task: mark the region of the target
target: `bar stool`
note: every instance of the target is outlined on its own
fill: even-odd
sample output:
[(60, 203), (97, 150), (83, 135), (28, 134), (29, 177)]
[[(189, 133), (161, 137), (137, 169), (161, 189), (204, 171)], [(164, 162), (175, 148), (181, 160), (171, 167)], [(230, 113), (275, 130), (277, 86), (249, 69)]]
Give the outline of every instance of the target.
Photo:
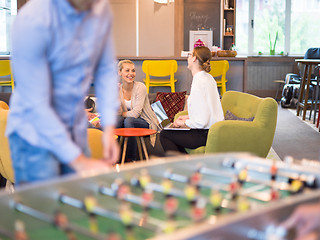
[(295, 61), (304, 65), (305, 65), (305, 68), (302, 80), (300, 84), (299, 99), (298, 97), (297, 108), (297, 116), (301, 115), (300, 114), (300, 113), (301, 108), (303, 110), (302, 119), (305, 120), (306, 114), (307, 109), (310, 104), (308, 102), (310, 85), (311, 83), (311, 74), (312, 66), (314, 66), (320, 64), (320, 59), (296, 59)]
[(149, 161), (149, 159), (145, 143), (143, 137), (152, 135), (156, 133), (157, 131), (152, 129), (140, 128), (116, 128), (114, 132), (115, 135), (120, 136), (120, 147), (122, 144), (124, 138), (124, 143), (122, 155), (121, 164), (122, 166), (124, 163), (127, 148), (128, 138), (131, 137), (136, 137), (140, 160), (142, 160), (143, 159), (141, 147), (143, 149), (146, 160), (147, 161)]

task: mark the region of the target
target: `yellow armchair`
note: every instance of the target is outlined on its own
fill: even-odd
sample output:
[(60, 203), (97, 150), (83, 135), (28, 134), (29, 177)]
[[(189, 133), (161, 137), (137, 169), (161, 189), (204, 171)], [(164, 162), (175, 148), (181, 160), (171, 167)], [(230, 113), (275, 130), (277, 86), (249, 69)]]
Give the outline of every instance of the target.
[(15, 182), (14, 177), (14, 171), (12, 165), (12, 160), (11, 160), (9, 144), (7, 137), (5, 135), (5, 131), (7, 123), (8, 110), (1, 107), (0, 108), (0, 173), (1, 175), (12, 183), (13, 183)]
[[(260, 157), (266, 157), (272, 145), (273, 140), (276, 127), (278, 106), (275, 100), (271, 98), (260, 98), (246, 93), (231, 91), (227, 91), (223, 96), (221, 102), (225, 116), (228, 110), (236, 116), (240, 118), (250, 118), (254, 117), (254, 121), (227, 120), (221, 121), (214, 124), (210, 127), (207, 140), (206, 146), (195, 149), (186, 149), (190, 154), (203, 153), (238, 152), (249, 152)], [(179, 113), (179, 115), (188, 113), (187, 112)]]
[(91, 152), (91, 157), (97, 159), (102, 159), (103, 157), (103, 143), (102, 141), (103, 131), (93, 128), (88, 128), (87, 131), (88, 138), (88, 142), (89, 148)]

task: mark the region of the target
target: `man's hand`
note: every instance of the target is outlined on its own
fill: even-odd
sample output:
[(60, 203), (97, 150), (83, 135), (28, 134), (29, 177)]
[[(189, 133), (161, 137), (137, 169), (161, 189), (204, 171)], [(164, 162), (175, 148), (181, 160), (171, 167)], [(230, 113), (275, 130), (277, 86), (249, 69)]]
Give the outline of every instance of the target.
[(296, 240), (305, 239), (303, 240), (312, 239), (317, 239), (317, 234), (313, 231), (317, 231), (320, 226), (320, 203), (315, 203), (317, 204), (308, 204), (302, 205), (295, 209), (293, 213), (286, 221), (281, 224), (281, 226), (287, 229), (294, 228), (296, 229)]
[(103, 156), (104, 154), (104, 161), (105, 161), (109, 164), (113, 164), (119, 161), (119, 147), (114, 134), (114, 127), (112, 126), (106, 126), (104, 129), (103, 139), (104, 149)]
[(76, 172), (81, 172), (91, 170), (99, 170), (99, 171), (103, 170), (107, 170), (109, 169), (109, 165), (103, 161), (101, 160), (90, 158), (86, 157), (84, 154), (80, 154), (76, 159), (69, 164)]

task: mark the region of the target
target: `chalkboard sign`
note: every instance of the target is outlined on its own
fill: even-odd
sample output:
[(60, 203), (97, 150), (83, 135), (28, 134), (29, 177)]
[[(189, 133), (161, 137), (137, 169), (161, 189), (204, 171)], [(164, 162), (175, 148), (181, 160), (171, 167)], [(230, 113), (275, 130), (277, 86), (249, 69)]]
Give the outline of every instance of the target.
[(185, 0), (184, 5), (184, 50), (189, 50), (189, 31), (200, 30), (213, 30), (213, 44), (219, 46), (220, 46), (220, 16), (221, 0)]

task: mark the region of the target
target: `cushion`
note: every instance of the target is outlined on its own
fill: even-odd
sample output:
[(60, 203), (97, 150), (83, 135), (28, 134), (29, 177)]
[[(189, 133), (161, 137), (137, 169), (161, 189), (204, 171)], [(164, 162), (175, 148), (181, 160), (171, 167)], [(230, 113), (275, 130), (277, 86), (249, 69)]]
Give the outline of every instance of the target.
[(225, 120), (236, 120), (249, 121), (253, 121), (254, 119), (254, 117), (248, 118), (242, 118), (238, 117), (228, 110), (227, 109), (225, 116)]
[(165, 111), (171, 123), (172, 122), (174, 121), (174, 117), (176, 114), (184, 109), (186, 91), (182, 92), (173, 92), (175, 93), (167, 92), (157, 92), (157, 96), (156, 98), (157, 102), (159, 100)]

